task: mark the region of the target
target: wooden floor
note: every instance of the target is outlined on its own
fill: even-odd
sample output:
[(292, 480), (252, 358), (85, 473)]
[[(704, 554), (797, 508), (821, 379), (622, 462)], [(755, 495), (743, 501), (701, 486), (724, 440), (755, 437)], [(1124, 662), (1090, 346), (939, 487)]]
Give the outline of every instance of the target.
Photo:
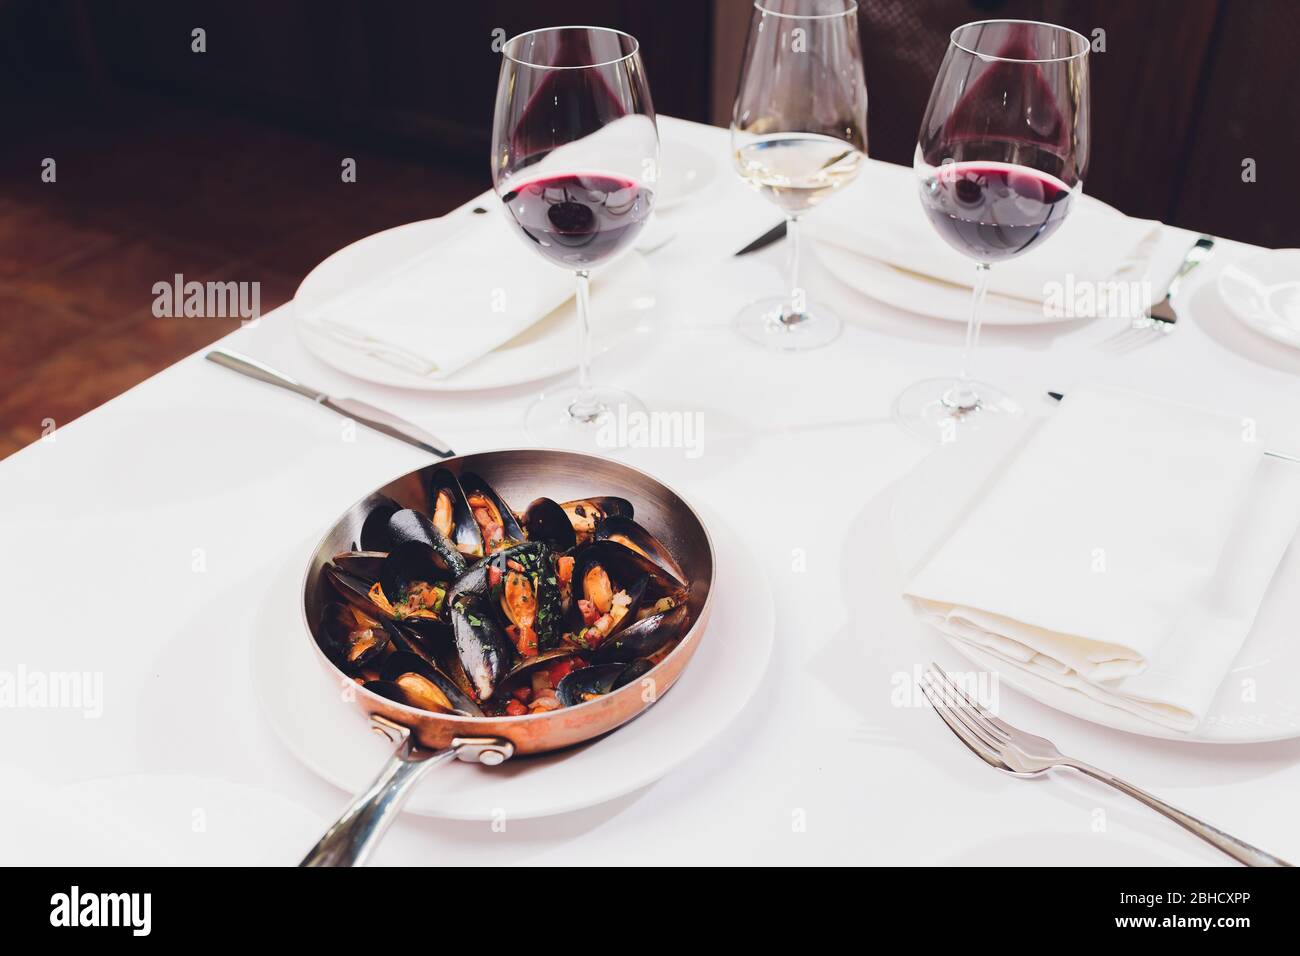
[[(402, 160), (227, 115), (145, 102), (117, 109), (112, 115), (46, 111), (6, 124), (6, 145), (0, 153), (0, 376), (0, 458), (39, 438), (46, 421), (63, 425), (238, 326), (238, 318), (155, 318), (153, 285), (181, 273), (186, 280), (259, 281), (262, 313), (290, 299), (301, 277), (330, 252), (379, 229), (444, 213), (487, 187), (487, 162), (481, 173)], [(357, 160), (357, 182), (344, 184), (340, 174), (344, 157)], [(42, 183), (40, 165), (46, 156), (55, 159), (56, 182)]]

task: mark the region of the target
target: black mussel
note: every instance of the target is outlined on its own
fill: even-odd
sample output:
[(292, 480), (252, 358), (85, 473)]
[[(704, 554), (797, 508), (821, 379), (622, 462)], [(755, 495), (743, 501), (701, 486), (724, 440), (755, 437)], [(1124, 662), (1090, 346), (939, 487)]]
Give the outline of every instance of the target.
[(332, 563), (341, 570), (359, 579), (371, 582), (378, 580), (381, 566), (388, 553), (384, 551), (348, 551), (335, 555), (332, 559)]
[(568, 515), (560, 505), (550, 498), (543, 497), (535, 500), (530, 504), (524, 516), (524, 528), (530, 541), (539, 541), (544, 543), (555, 553), (565, 553), (573, 549), (577, 543), (577, 537)]
[(555, 690), (556, 696), (562, 706), (575, 706), (609, 693), (614, 689), (616, 682), (627, 668), (625, 663), (606, 663), (573, 670), (561, 680)]
[[(609, 561), (610, 553), (621, 559), (621, 546), (592, 544), (583, 547), (576, 553), (572, 570), (571, 589), (574, 599), (569, 612), (569, 624), (579, 629), (595, 616), (593, 623), (588, 626), (600, 629), (600, 633), (583, 637), (584, 632), (579, 632), (580, 642), (598, 643), (632, 622), (643, 603), (650, 580), (649, 576), (631, 565), (620, 567)], [(588, 602), (585, 610), (581, 601)]]
[(377, 659), (390, 645), (390, 636), (378, 618), (369, 615), (351, 604), (331, 602), (322, 609), (319, 630), (323, 640), (322, 647), (333, 662), (349, 673), (355, 673), (365, 665)]
[(655, 665), (651, 660), (640, 658), (629, 663), (612, 685), (612, 690), (616, 690), (626, 685), (642, 679)]
[(513, 649), (497, 621), (485, 606), (485, 598), (472, 595), (460, 595), (451, 606), (450, 614), (457, 657), (472, 690), (472, 696), (479, 701), (489, 700), (494, 694), (501, 679), (508, 673), (513, 657)]
[(370, 590), (371, 600), (394, 620), (441, 618), (446, 593), (450, 584), (444, 564), (429, 545), (419, 541), (407, 541), (394, 549), (382, 563), (377, 587)]
[(613, 496), (599, 496), (563, 502), (560, 506), (569, 518), (572, 527), (579, 537), (585, 539), (593, 534), (599, 522), (613, 516), (633, 517), (634, 508), (628, 500)]
[(475, 521), (481, 532), (486, 553), (490, 553), (514, 542), (524, 541), (526, 536), (515, 514), (492, 486), (476, 473), (466, 472), (461, 475), (460, 482)]
[(628, 517), (620, 515), (613, 515), (601, 522), (595, 532), (595, 540), (610, 540), (627, 547), (653, 563), (680, 584), (686, 582), (686, 575), (671, 553), (658, 539), (642, 526)]
[[(587, 560), (598, 560), (615, 581), (631, 581), (643, 575), (649, 579), (645, 599), (652, 601), (669, 596), (676, 603), (684, 603), (689, 593), (689, 586), (664, 569), (645, 555), (614, 540), (606, 539), (595, 541), (579, 550), (579, 557), (588, 556)], [(575, 566), (575, 582), (579, 580)]]
[(386, 601), (382, 604), (375, 602), (373, 592), (376, 582), (366, 580), (341, 570), (333, 565), (326, 565), (322, 570), (323, 576), (335, 593), (352, 606), (373, 617), (386, 620), (392, 618), (392, 610)]
[(684, 631), (689, 615), (689, 608), (685, 605), (678, 605), (669, 609), (649, 615), (622, 628), (588, 654), (589, 659), (594, 663), (619, 662), (629, 662), (635, 659), (650, 657), (681, 636)]
[(474, 701), (460, 689), (453, 680), (419, 656), (399, 651), (391, 654), (385, 659), (380, 674), (381, 680), (391, 682), (402, 690), (408, 705), (436, 713), (459, 713), (469, 716), (482, 716), (482, 711)]
[(399, 704), (407, 704), (406, 697), (402, 689), (390, 681), (370, 680), (361, 685), (369, 691)]
[(487, 599), (500, 614), (500, 619), (507, 628), (521, 656), (529, 657), (558, 645), (563, 629), (558, 583), (548, 547), (540, 542), (527, 542), (498, 552), (488, 559), (487, 580), (488, 586)]
[(388, 522), (392, 515), (402, 509), (401, 505), (392, 499), (381, 495), (375, 495), (368, 503), (370, 507), (361, 529), (359, 547), (355, 550), (387, 552), (393, 543), (388, 533)]
[(565, 646), (541, 653), (534, 657), (520, 659), (500, 682), (497, 692), (499, 696), (505, 696), (529, 679), (536, 670), (549, 668), (565, 660), (573, 658), (578, 652), (577, 648)]
[(453, 580), (465, 573), (467, 566), (466, 558), (447, 537), (437, 530), (428, 517), (413, 509), (403, 509), (390, 516), (388, 527), (394, 550), (407, 542), (419, 542), (430, 546), (447, 579)]
[(460, 553), (470, 558), (482, 558), (485, 553), (483, 537), (459, 480), (449, 469), (442, 468), (435, 470), (430, 479), (429, 497), (432, 525), (445, 537), (450, 540)]
[[(450, 621), (421, 618), (409, 618), (399, 622), (391, 620), (384, 623), (392, 638), (394, 649), (413, 654), (432, 666), (444, 669), (442, 663), (445, 652), (454, 647)], [(444, 608), (448, 605), (444, 599)]]

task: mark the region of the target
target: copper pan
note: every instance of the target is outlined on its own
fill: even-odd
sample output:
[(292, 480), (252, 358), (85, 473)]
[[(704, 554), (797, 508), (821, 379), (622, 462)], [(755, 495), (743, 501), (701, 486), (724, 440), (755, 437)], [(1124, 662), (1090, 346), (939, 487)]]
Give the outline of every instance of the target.
[(324, 536), (311, 557), (304, 581), (304, 614), (307, 635), (329, 680), (343, 687), (350, 681), (323, 653), (317, 629), (321, 608), (331, 598), (320, 573), (333, 555), (352, 548), (378, 495), (429, 513), (428, 478), (439, 467), (480, 473), (517, 510), (542, 495), (561, 501), (601, 494), (623, 496), (634, 503), (636, 519), (668, 546), (691, 581), (691, 626), (676, 648), (646, 676), (655, 692), (647, 695), (644, 682), (635, 682), (591, 702), (547, 713), (516, 717), (476, 718), (434, 714), (390, 701), (355, 685), (355, 702), (371, 719), (372, 725), (396, 744), (396, 751), (369, 788), (357, 797), (301, 863), (308, 866), (358, 865), (370, 854), (419, 779), (435, 765), (453, 758), (493, 766), (517, 756), (543, 753), (579, 744), (618, 728), (657, 701), (674, 684), (697, 649), (709, 617), (715, 556), (707, 530), (693, 509), (670, 488), (635, 468), (602, 458), (558, 450), (529, 449), (494, 451), (456, 457), (401, 476), (349, 508)]

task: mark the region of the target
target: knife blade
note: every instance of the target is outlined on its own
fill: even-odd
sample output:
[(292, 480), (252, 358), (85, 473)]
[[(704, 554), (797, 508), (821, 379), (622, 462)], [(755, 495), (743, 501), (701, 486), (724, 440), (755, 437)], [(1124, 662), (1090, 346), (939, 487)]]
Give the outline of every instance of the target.
[(787, 223), (783, 219), (781, 223), (764, 233), (741, 249), (733, 254), (736, 258), (759, 250), (784, 238), (787, 233)]
[(264, 364), (229, 350), (217, 349), (206, 353), (205, 359), (246, 376), (294, 392), (374, 430), (412, 445), (443, 459), (454, 456), (454, 451), (435, 436), (401, 417), (360, 400), (344, 397), (334, 397), (306, 385)]

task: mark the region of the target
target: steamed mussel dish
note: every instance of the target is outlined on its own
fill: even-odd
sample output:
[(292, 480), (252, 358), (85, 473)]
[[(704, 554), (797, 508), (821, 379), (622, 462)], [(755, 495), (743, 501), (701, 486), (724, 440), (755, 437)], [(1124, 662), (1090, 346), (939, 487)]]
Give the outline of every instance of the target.
[(476, 716), (521, 716), (584, 703), (638, 680), (668, 654), (690, 627), (689, 581), (669, 550), (634, 519), (633, 503), (619, 497), (601, 496), (561, 502), (543, 496), (516, 513), (482, 476), (439, 469), (428, 479), (428, 513), (385, 499), (374, 502), (350, 551), (336, 555), (322, 573), (329, 596), (318, 627), (319, 641), (333, 663), (358, 683), (387, 698), (432, 712)]

